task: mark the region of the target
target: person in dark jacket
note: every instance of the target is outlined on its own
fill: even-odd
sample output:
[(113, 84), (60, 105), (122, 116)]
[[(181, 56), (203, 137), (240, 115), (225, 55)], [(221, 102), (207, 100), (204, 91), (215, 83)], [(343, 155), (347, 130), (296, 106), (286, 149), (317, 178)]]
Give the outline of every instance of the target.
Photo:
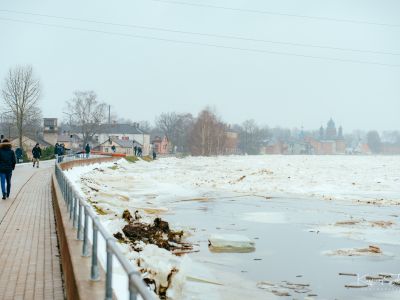
[(54, 154), (57, 162), (60, 162), (59, 153), (59, 146), (58, 142), (57, 142), (54, 147)]
[(17, 163), (21, 163), (23, 159), (23, 150), (19, 147), (15, 150), (16, 160), (17, 158)]
[(89, 158), (91, 149), (88, 143), (87, 143), (85, 148), (86, 158)]
[[(4, 200), (9, 197), (11, 188), (11, 183), (12, 171), (14, 170), (16, 162), (15, 154), (13, 150), (10, 142), (5, 138), (0, 145), (0, 175), (2, 194), (2, 199)], [(6, 185), (7, 182), (7, 187)]]
[(58, 151), (59, 146), (58, 142), (57, 142), (54, 147), (54, 155), (58, 155), (58, 153), (59, 149)]
[(39, 168), (39, 160), (41, 156), (42, 152), (41, 154), (41, 149), (39, 145), (39, 143), (38, 142), (32, 150), (33, 160), (33, 167), (35, 167), (36, 162), (37, 164), (37, 168)]
[(62, 162), (63, 160), (63, 155), (65, 154), (63, 149), (62, 144), (59, 144), (57, 149), (58, 161), (58, 162)]

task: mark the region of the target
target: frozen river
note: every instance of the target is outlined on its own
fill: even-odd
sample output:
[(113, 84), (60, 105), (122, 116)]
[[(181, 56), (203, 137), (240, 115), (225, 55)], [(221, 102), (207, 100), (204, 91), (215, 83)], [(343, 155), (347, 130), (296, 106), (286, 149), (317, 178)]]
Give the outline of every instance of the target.
[[(143, 162), (132, 164), (120, 160), (117, 165), (106, 164), (75, 168), (68, 173), (85, 195), (106, 213), (101, 218), (112, 233), (119, 231), (124, 224), (120, 217), (124, 209), (139, 210), (145, 221), (151, 221), (157, 215), (170, 222), (171, 228), (182, 229), (188, 234), (187, 240), (195, 244), (195, 252), (172, 264), (180, 269), (180, 275), (171, 287), (172, 299), (400, 299), (400, 289), (390, 283), (400, 274), (400, 228), (399, 224), (400, 184), (400, 157), (298, 156), (234, 156), (213, 158), (162, 159), (151, 163)], [(255, 250), (247, 253), (209, 251), (208, 240), (212, 234), (238, 234), (246, 237), (255, 243)], [(392, 278), (376, 281), (366, 280), (364, 275), (375, 276), (379, 274), (391, 274)], [(359, 249), (368, 249), (376, 245), (381, 253), (363, 252)], [(134, 260), (138, 257), (123, 246), (128, 257)], [(338, 275), (340, 273), (350, 273), (358, 276)], [(366, 285), (362, 288), (344, 287)]]
[[(189, 239), (200, 244), (200, 253), (190, 254), (194, 261), (202, 263), (210, 269), (218, 282), (224, 285), (217, 288), (222, 299), (273, 299), (273, 296), (258, 288), (255, 283), (265, 281), (276, 284), (277, 289), (291, 292), (291, 298), (302, 299), (309, 294), (316, 299), (400, 299), (400, 289), (390, 285), (374, 283), (371, 287), (360, 289), (344, 288), (348, 284), (357, 283), (357, 277), (339, 276), (338, 273), (355, 273), (361, 276), (383, 273), (400, 274), (399, 240), (394, 237), (399, 236), (399, 226), (394, 226), (390, 229), (354, 226), (332, 226), (338, 221), (353, 218), (397, 221), (397, 217), (391, 216), (394, 208), (338, 204), (327, 201), (274, 198), (268, 200), (260, 198), (250, 197), (246, 198), (218, 199), (208, 202), (185, 202), (174, 208), (174, 214), (165, 217), (173, 224), (184, 224), (189, 228), (196, 228), (194, 235)], [(256, 251), (248, 253), (216, 253), (208, 250), (208, 237), (214, 233), (242, 234), (254, 240)], [(375, 256), (330, 256), (325, 252), (345, 248), (365, 248), (369, 245), (379, 245), (384, 254)], [(298, 293), (279, 287), (284, 281), (309, 284), (310, 293)], [(364, 279), (360, 278), (359, 283)]]

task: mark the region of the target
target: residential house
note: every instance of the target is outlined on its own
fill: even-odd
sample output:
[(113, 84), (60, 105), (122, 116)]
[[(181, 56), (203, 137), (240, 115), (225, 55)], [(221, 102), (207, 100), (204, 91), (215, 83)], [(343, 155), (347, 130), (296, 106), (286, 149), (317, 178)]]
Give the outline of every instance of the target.
[(157, 154), (162, 155), (169, 154), (171, 151), (171, 145), (167, 137), (165, 135), (162, 139), (160, 136), (156, 136), (151, 142), (151, 143), (153, 146), (153, 148)]
[(64, 144), (65, 148), (74, 150), (83, 149), (83, 142), (81, 138), (78, 135), (74, 134), (62, 133), (64, 134), (58, 134), (57, 139), (57, 143), (60, 144)]
[(151, 148), (150, 143), (150, 134), (146, 133), (139, 128), (138, 124), (122, 124), (114, 123), (112, 124), (101, 124), (97, 132), (93, 137), (93, 142), (97, 145), (101, 145), (111, 140), (114, 141), (120, 140), (127, 141), (132, 145), (134, 142), (138, 144), (142, 147), (143, 156), (151, 154), (150, 153)]
[(288, 145), (282, 141), (272, 140), (273, 141), (268, 141), (261, 147), (260, 154), (282, 154), (287, 153), (288, 147)]
[(115, 148), (115, 153), (124, 154), (128, 156), (130, 156), (134, 155), (134, 151), (133, 147), (136, 145), (141, 147), (142, 145), (136, 141), (132, 140), (110, 139), (95, 147), (94, 150), (96, 150), (105, 153), (113, 153), (112, 147), (114, 146)]
[(400, 146), (399, 144), (389, 143), (383, 143), (382, 146), (382, 154), (389, 155), (396, 155), (400, 154)]
[[(40, 147), (43, 149), (48, 147), (52, 145), (38, 137), (34, 138), (34, 137), (23, 136), (22, 139), (23, 148), (25, 152), (26, 152), (29, 159), (32, 159), (32, 150), (36, 143), (39, 143)], [(11, 143), (14, 149), (19, 147), (19, 138), (17, 137), (18, 138), (13, 138), (11, 139)]]
[(231, 130), (227, 130), (229, 131), (226, 131), (225, 150), (225, 154), (229, 155), (238, 154), (240, 153), (240, 151), (238, 147), (239, 141), (239, 134), (235, 131)]
[(367, 143), (364, 143), (360, 141), (356, 147), (354, 149), (353, 154), (369, 155), (373, 153), (372, 152), (369, 147)]

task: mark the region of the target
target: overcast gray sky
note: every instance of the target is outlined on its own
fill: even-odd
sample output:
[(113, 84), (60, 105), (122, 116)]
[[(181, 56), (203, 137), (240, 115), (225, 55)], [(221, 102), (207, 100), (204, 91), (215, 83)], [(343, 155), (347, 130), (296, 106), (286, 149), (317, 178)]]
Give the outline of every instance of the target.
[[(18, 64), (31, 64), (42, 82), (43, 90), (41, 105), (45, 117), (63, 117), (62, 113), (74, 90), (94, 90), (101, 100), (111, 103), (115, 113), (124, 118), (153, 121), (156, 115), (166, 111), (189, 112), (194, 114), (207, 105), (213, 106), (226, 122), (238, 123), (250, 118), (270, 126), (317, 128), (331, 117), (347, 131), (355, 129), (400, 129), (400, 0), (179, 0), (183, 2), (244, 9), (242, 11), (187, 5), (151, 0), (101, 1), (56, 1), (0, 0), (0, 76), (2, 84), (8, 69)], [(337, 50), (322, 48), (219, 38), (108, 25), (14, 13), (5, 10), (66, 17), (194, 32), (245, 37), (253, 39), (392, 53), (388, 54)], [(170, 42), (165, 39), (217, 45), (234, 48), (263, 50), (258, 52)], [(307, 18), (261, 13), (261, 11), (318, 17), (323, 19)], [(322, 18), (354, 20), (385, 25), (333, 21)], [(27, 23), (21, 21), (79, 28), (78, 30)], [(125, 36), (85, 31), (89, 29), (124, 34)], [(126, 35), (136, 35), (159, 38), (165, 41), (131, 37)], [(300, 55), (333, 58), (338, 60), (314, 59)], [(339, 60), (364, 61), (364, 63), (344, 62)], [(293, 55), (272, 54), (271, 52), (297, 54)]]

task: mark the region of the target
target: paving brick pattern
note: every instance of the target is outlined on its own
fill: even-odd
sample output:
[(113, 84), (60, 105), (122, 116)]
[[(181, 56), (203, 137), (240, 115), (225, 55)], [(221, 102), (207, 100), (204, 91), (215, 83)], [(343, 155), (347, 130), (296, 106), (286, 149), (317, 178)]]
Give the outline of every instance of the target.
[[(0, 223), (0, 299), (64, 299), (63, 287), (55, 223), (51, 194), (51, 166), (44, 169), (30, 170), (32, 176), (24, 176), (25, 184), (17, 183), (21, 188), (15, 191), (15, 195), (9, 199), (0, 201), (11, 201)], [(15, 174), (13, 180), (18, 180), (18, 174)], [(23, 172), (22, 168), (19, 172)]]

